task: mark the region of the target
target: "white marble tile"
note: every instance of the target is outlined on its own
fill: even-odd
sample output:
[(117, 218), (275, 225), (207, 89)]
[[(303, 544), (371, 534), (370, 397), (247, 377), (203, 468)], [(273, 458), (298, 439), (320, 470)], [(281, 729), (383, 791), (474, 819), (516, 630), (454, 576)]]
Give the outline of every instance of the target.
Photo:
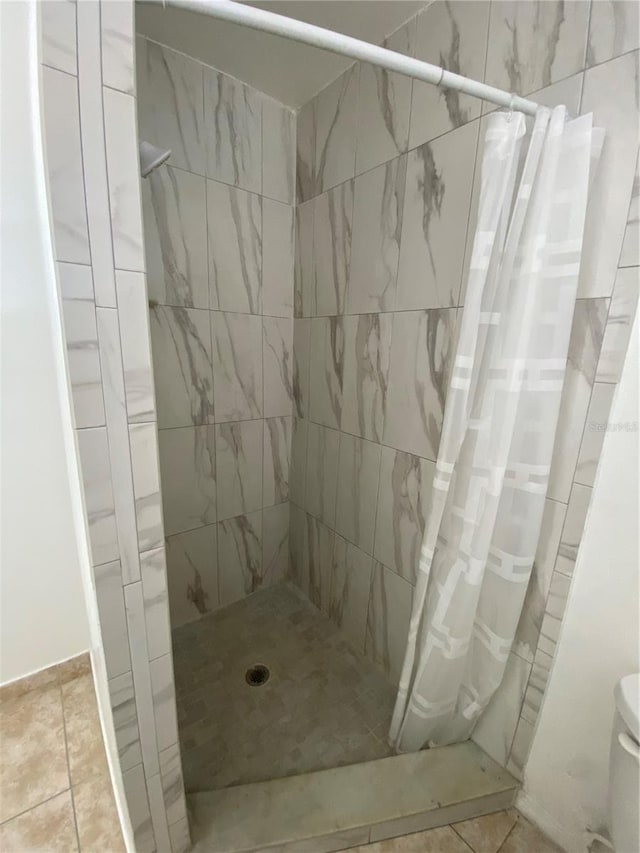
[(135, 34), (134, 7), (128, 3), (124, 3), (119, 0), (102, 0), (100, 5), (101, 23), (101, 44), (103, 84), (135, 96), (134, 61), (134, 38)]
[(608, 315), (596, 372), (596, 382), (617, 383), (620, 378), (630, 335), (637, 309), (640, 286), (640, 270), (636, 268), (631, 267), (618, 269)]
[(578, 294), (583, 297), (610, 296), (613, 290), (617, 266), (627, 223), (628, 208), (632, 193), (638, 148), (638, 126), (639, 118), (638, 89), (640, 52), (636, 51), (585, 71), (581, 113), (593, 112), (594, 125), (605, 128), (606, 136), (599, 164), (591, 186), (585, 229)]
[(375, 663), (396, 683), (399, 678), (405, 652), (407, 635), (411, 613), (412, 599), (412, 588), (410, 584), (380, 563), (374, 560), (372, 580), (366, 627), (365, 654)]
[[(129, 671), (109, 680), (109, 687), (110, 699), (120, 766), (123, 773), (130, 769), (142, 761), (138, 724), (135, 702), (135, 697), (132, 673)], [(124, 615), (124, 600), (121, 593), (123, 611)]]
[(302, 565), (300, 569), (299, 585), (314, 605), (327, 615), (329, 611), (331, 586), (331, 564), (334, 542), (334, 531), (309, 514), (305, 514), (304, 521), (304, 540)]
[(77, 435), (86, 510), (88, 521), (92, 564), (95, 566), (118, 559), (119, 553), (107, 434), (104, 427), (78, 430)]
[(169, 826), (169, 830), (171, 845), (171, 853), (187, 853), (191, 850), (192, 846), (188, 820), (186, 817), (177, 821)]
[(243, 598), (261, 587), (262, 583), (262, 510), (247, 515), (243, 515), (220, 522), (218, 526), (219, 587), (220, 605), (226, 605)]
[(91, 262), (83, 180), (77, 79), (63, 72), (46, 67), (42, 71), (44, 114), (44, 129), (55, 248), (56, 260), (87, 264)]
[(159, 448), (164, 522), (167, 536), (213, 523), (217, 520), (216, 507), (217, 486), (215, 428), (210, 426), (168, 429), (159, 431)]
[(293, 402), (293, 320), (289, 318), (263, 317), (263, 361), (264, 405), (263, 412), (265, 417), (285, 416), (291, 414)]
[(140, 579), (140, 567), (132, 475), (131, 471), (129, 438), (118, 314), (115, 309), (98, 307), (96, 311), (105, 410), (109, 441), (109, 452), (120, 557), (124, 582), (129, 583)]
[(171, 164), (201, 175), (205, 175), (203, 66), (190, 58), (143, 38), (138, 38), (136, 42), (137, 78), (140, 134), (140, 138), (154, 144), (172, 149)]
[(351, 543), (336, 534), (331, 569), (331, 582), (329, 615), (351, 640), (358, 651), (364, 653), (366, 625), (372, 570), (372, 558)]
[(555, 571), (570, 577), (573, 573), (589, 507), (592, 491), (590, 487), (575, 483), (572, 487), (561, 536), (555, 567)]
[(264, 508), (262, 512), (262, 579), (263, 585), (268, 585), (285, 580), (289, 572), (289, 503), (285, 502), (274, 506)]
[[(410, 77), (388, 71), (379, 67), (364, 63), (360, 64), (357, 120), (356, 163), (356, 175), (361, 173), (405, 152), (408, 145), (411, 102), (412, 81)], [(414, 18), (382, 42), (382, 47), (407, 56), (413, 56), (415, 49), (416, 19)]]
[(292, 416), (270, 418), (264, 419), (263, 436), (263, 495), (262, 500), (263, 506), (275, 505), (287, 500), (289, 496), (289, 474), (291, 447)]
[[(489, 18), (489, 2), (469, 2), (463, 1), (452, 3), (437, 2), (430, 5), (419, 14), (417, 19), (416, 58), (445, 68), (451, 72), (479, 80), (483, 80), (487, 42), (486, 36)], [(412, 101), (410, 149), (480, 116), (482, 103), (479, 99), (451, 90), (441, 89), (429, 84), (414, 81)]]
[(316, 153), (317, 97), (306, 103), (297, 113), (296, 122), (296, 201), (300, 204), (316, 196)]
[(534, 731), (534, 726), (525, 719), (520, 718), (516, 730), (512, 744), (508, 761), (506, 767), (509, 772), (519, 780), (523, 780), (524, 770), (531, 745), (533, 741)]
[(78, 61), (79, 77), (78, 82), (82, 135), (82, 165), (84, 176), (87, 214), (96, 304), (105, 307), (117, 307), (114, 272), (114, 259), (107, 175), (103, 102), (101, 95), (102, 76), (101, 57), (100, 5), (96, 3), (78, 3), (76, 7), (78, 38)]
[(584, 64), (590, 4), (581, 2), (564, 3), (560, 0), (537, 0), (523, 4), (515, 0), (493, 0), (491, 7), (485, 82), (489, 84), (521, 95), (525, 95), (571, 75), (582, 69)]
[(632, 50), (640, 48), (640, 8), (636, 0), (598, 0), (592, 3), (587, 48), (587, 65), (592, 66), (605, 62)]
[(574, 478), (575, 482), (587, 486), (593, 486), (605, 435), (607, 430), (610, 410), (616, 386), (613, 384), (596, 382), (593, 387), (580, 447)]
[(145, 267), (139, 168), (138, 139), (136, 116), (136, 100), (132, 96), (104, 87), (103, 94), (107, 168), (115, 268), (138, 271), (144, 271)]
[(619, 267), (640, 266), (640, 152), (639, 152), (634, 179), (631, 198), (623, 242), (619, 262)]
[(273, 100), (265, 97), (262, 102), (262, 142), (263, 146), (262, 157), (262, 192), (264, 196), (292, 205), (295, 200), (296, 130), (296, 113)]
[(218, 593), (217, 526), (213, 524), (168, 537), (166, 541), (166, 550), (169, 598), (172, 629), (195, 620), (217, 608), (219, 602)]
[(160, 756), (160, 772), (167, 820), (170, 825), (184, 818), (186, 809), (180, 751), (180, 747), (177, 743), (161, 751)]
[(410, 152), (407, 158), (407, 173), (402, 220), (402, 235), (395, 306), (397, 310), (457, 306), (461, 285), (467, 216), (470, 206), (479, 123), (472, 122)]
[(142, 183), (146, 262), (150, 298), (159, 304), (209, 309), (209, 294), (207, 248), (206, 180), (202, 177), (165, 165), (153, 171)]
[(141, 581), (124, 587), (125, 606), (131, 658), (131, 669), (133, 677), (141, 747), (146, 776), (159, 772), (158, 746), (156, 739), (156, 730), (150, 668), (148, 655), (144, 614), (144, 605)]
[(381, 448), (378, 444), (343, 433), (340, 437), (336, 517), (335, 527), (337, 532), (369, 554), (373, 553), (373, 545), (380, 465)]
[(433, 310), (417, 312), (403, 312), (394, 314), (384, 437), (384, 444), (436, 461), (450, 366), (453, 356), (456, 309)]
[(436, 467), (433, 462), (387, 447), (382, 447), (374, 549), (374, 557), (414, 585), (424, 529), (431, 502), (431, 490)]
[(344, 331), (345, 341), (343, 397), (341, 429), (379, 443), (382, 439), (386, 405), (392, 324), (392, 314), (365, 314), (344, 316)]
[(306, 313), (316, 316), (326, 316), (344, 313), (350, 266), (352, 229), (354, 181), (348, 181), (317, 197), (313, 203), (313, 269), (310, 278), (310, 296)]
[(262, 417), (263, 409), (262, 334), (262, 318), (248, 315), (225, 312), (211, 312), (211, 331), (213, 355), (213, 371), (215, 378), (214, 393), (216, 422), (233, 421)]
[(159, 428), (166, 428), (190, 425), (202, 425), (212, 422), (214, 408), (212, 351), (209, 312), (175, 307), (156, 306), (150, 311), (151, 331)]
[(156, 549), (140, 554), (146, 631), (149, 659), (151, 660), (171, 652), (171, 635), (170, 631), (166, 560), (164, 546)]
[(121, 571), (119, 559), (93, 568), (102, 639), (104, 647), (107, 675), (111, 679), (124, 674), (131, 669)]
[(172, 654), (170, 653), (150, 662), (149, 666), (152, 685), (154, 712), (157, 740), (157, 747), (160, 752), (178, 741), (177, 719), (172, 660)]
[(306, 474), (307, 440), (309, 421), (294, 416), (293, 420), (289, 477), (289, 499), (303, 508), (305, 500)]
[(210, 305), (212, 309), (258, 314), (262, 311), (262, 201), (260, 196), (216, 181), (207, 181), (207, 205)]
[(313, 246), (314, 234), (314, 221), (315, 201), (310, 201), (295, 207), (294, 285), (294, 317), (299, 318), (311, 316), (314, 308), (315, 275)]
[(39, 7), (41, 18), (41, 60), (43, 64), (70, 74), (77, 74), (76, 4), (73, 0), (50, 0)]
[(145, 276), (141, 273), (117, 270), (115, 274), (120, 326), (120, 335), (128, 420), (132, 422), (137, 422), (153, 420), (156, 416), (154, 379), (152, 367), (151, 346), (147, 292)]
[(134, 835), (135, 846), (137, 853), (154, 853), (156, 846), (153, 830), (143, 766), (139, 764), (123, 773), (123, 782), (128, 809)]
[(64, 332), (76, 427), (80, 428), (104, 425), (105, 421), (101, 368), (98, 347), (98, 339), (91, 267), (75, 264), (57, 263), (62, 299), (62, 306), (64, 322)]
[(262, 207), (262, 312), (267, 315), (285, 317), (293, 317), (294, 277), (294, 208), (263, 197)]
[(306, 485), (304, 507), (306, 511), (333, 529), (335, 521), (340, 432), (309, 422), (306, 434), (307, 457), (306, 464)]
[(333, 82), (318, 94), (316, 109), (315, 173), (315, 184), (318, 191), (322, 192), (354, 176), (355, 170), (356, 122), (359, 66), (355, 63)]
[(548, 497), (564, 502), (568, 501), (579, 452), (580, 445), (605, 328), (608, 306), (608, 299), (578, 299), (576, 303), (569, 347), (568, 358), (552, 461), (548, 491)]
[(533, 661), (544, 616), (547, 597), (555, 564), (567, 507), (561, 503), (546, 498), (538, 544), (531, 575), (513, 645), (513, 651), (524, 660)]
[(309, 416), (311, 420), (333, 428), (339, 428), (341, 420), (344, 359), (344, 323), (341, 317), (313, 318), (310, 323), (310, 355), (309, 384)]
[(168, 827), (164, 805), (164, 797), (160, 774), (155, 774), (152, 776), (147, 776), (147, 789), (148, 793), (152, 824), (156, 841), (156, 846), (158, 850), (170, 850), (171, 843), (170, 841)]
[(258, 193), (262, 191), (262, 99), (259, 93), (236, 79), (205, 66), (204, 71), (204, 109), (206, 133), (206, 174), (210, 178)]
[(508, 657), (503, 679), (480, 718), (473, 732), (472, 739), (492, 758), (502, 766), (506, 766), (519, 717), (521, 707), (531, 669), (531, 664), (512, 653)]
[(159, 472), (156, 423), (146, 423), (144, 424), (132, 424), (129, 428), (131, 455), (131, 463), (136, 512), (139, 548), (143, 552), (161, 546), (164, 537)]
[(304, 417), (308, 416), (309, 399), (310, 330), (312, 321), (308, 319), (295, 319), (294, 323), (293, 342), (293, 376), (292, 381), (293, 403), (293, 413), (299, 417)]
[(355, 181), (350, 275), (347, 299), (347, 313), (361, 313), (392, 310), (395, 304), (406, 168), (406, 156), (402, 156), (359, 176)]
[(216, 425), (216, 458), (218, 493), (218, 520), (250, 513), (262, 507), (262, 482), (263, 420), (253, 420)]

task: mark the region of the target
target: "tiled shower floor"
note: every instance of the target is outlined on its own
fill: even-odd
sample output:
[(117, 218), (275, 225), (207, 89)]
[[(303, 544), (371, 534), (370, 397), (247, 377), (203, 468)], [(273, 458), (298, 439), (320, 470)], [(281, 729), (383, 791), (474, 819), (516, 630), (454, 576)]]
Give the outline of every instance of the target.
[[(322, 615), (291, 585), (281, 583), (173, 631), (174, 657), (180, 737), (186, 788), (189, 793), (278, 778), (385, 757), (393, 753), (385, 742), (396, 691), (368, 660), (355, 652), (332, 623)], [(245, 671), (256, 662), (269, 666), (271, 679), (261, 687), (250, 687), (245, 680)]]

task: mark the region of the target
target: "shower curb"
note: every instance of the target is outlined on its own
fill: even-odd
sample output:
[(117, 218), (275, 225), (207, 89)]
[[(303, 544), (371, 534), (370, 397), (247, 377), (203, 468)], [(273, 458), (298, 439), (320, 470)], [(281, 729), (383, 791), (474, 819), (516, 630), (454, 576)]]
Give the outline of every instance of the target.
[(195, 852), (200, 853), (248, 853), (267, 850), (285, 853), (324, 853), (432, 828), (502, 810), (513, 805), (520, 783), (472, 742), (468, 742), (317, 772), (219, 790), (194, 793), (187, 796)]

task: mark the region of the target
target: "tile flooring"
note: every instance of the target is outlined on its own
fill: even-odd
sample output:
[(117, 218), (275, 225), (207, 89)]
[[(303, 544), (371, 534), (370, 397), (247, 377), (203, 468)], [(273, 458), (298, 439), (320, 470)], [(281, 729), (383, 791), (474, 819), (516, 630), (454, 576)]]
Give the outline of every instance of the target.
[(413, 834), (352, 848), (350, 853), (473, 853), (537, 853), (562, 853), (561, 849), (551, 841), (514, 809), (509, 809), (469, 820)]
[[(317, 611), (291, 584), (280, 583), (173, 631), (174, 657), (179, 725), (185, 783), (188, 792), (211, 790), (263, 781), (391, 756), (386, 740), (396, 690), (365, 657), (356, 653), (333, 623)], [(271, 679), (261, 687), (250, 687), (245, 681), (246, 669), (257, 662), (269, 666)]]
[(125, 851), (107, 765), (88, 654), (72, 660), (0, 688), (0, 850), (15, 853), (19, 851), (40, 851), (57, 852), (108, 850), (112, 853)]

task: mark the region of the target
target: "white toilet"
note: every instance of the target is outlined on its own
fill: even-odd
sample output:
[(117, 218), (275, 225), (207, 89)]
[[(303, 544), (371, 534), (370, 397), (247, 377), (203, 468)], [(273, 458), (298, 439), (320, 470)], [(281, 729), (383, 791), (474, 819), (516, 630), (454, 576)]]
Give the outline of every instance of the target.
[(637, 853), (640, 849), (640, 828), (639, 824), (640, 788), (640, 673), (623, 677), (614, 690), (616, 709), (614, 720), (610, 753), (609, 808), (612, 841), (616, 853)]

